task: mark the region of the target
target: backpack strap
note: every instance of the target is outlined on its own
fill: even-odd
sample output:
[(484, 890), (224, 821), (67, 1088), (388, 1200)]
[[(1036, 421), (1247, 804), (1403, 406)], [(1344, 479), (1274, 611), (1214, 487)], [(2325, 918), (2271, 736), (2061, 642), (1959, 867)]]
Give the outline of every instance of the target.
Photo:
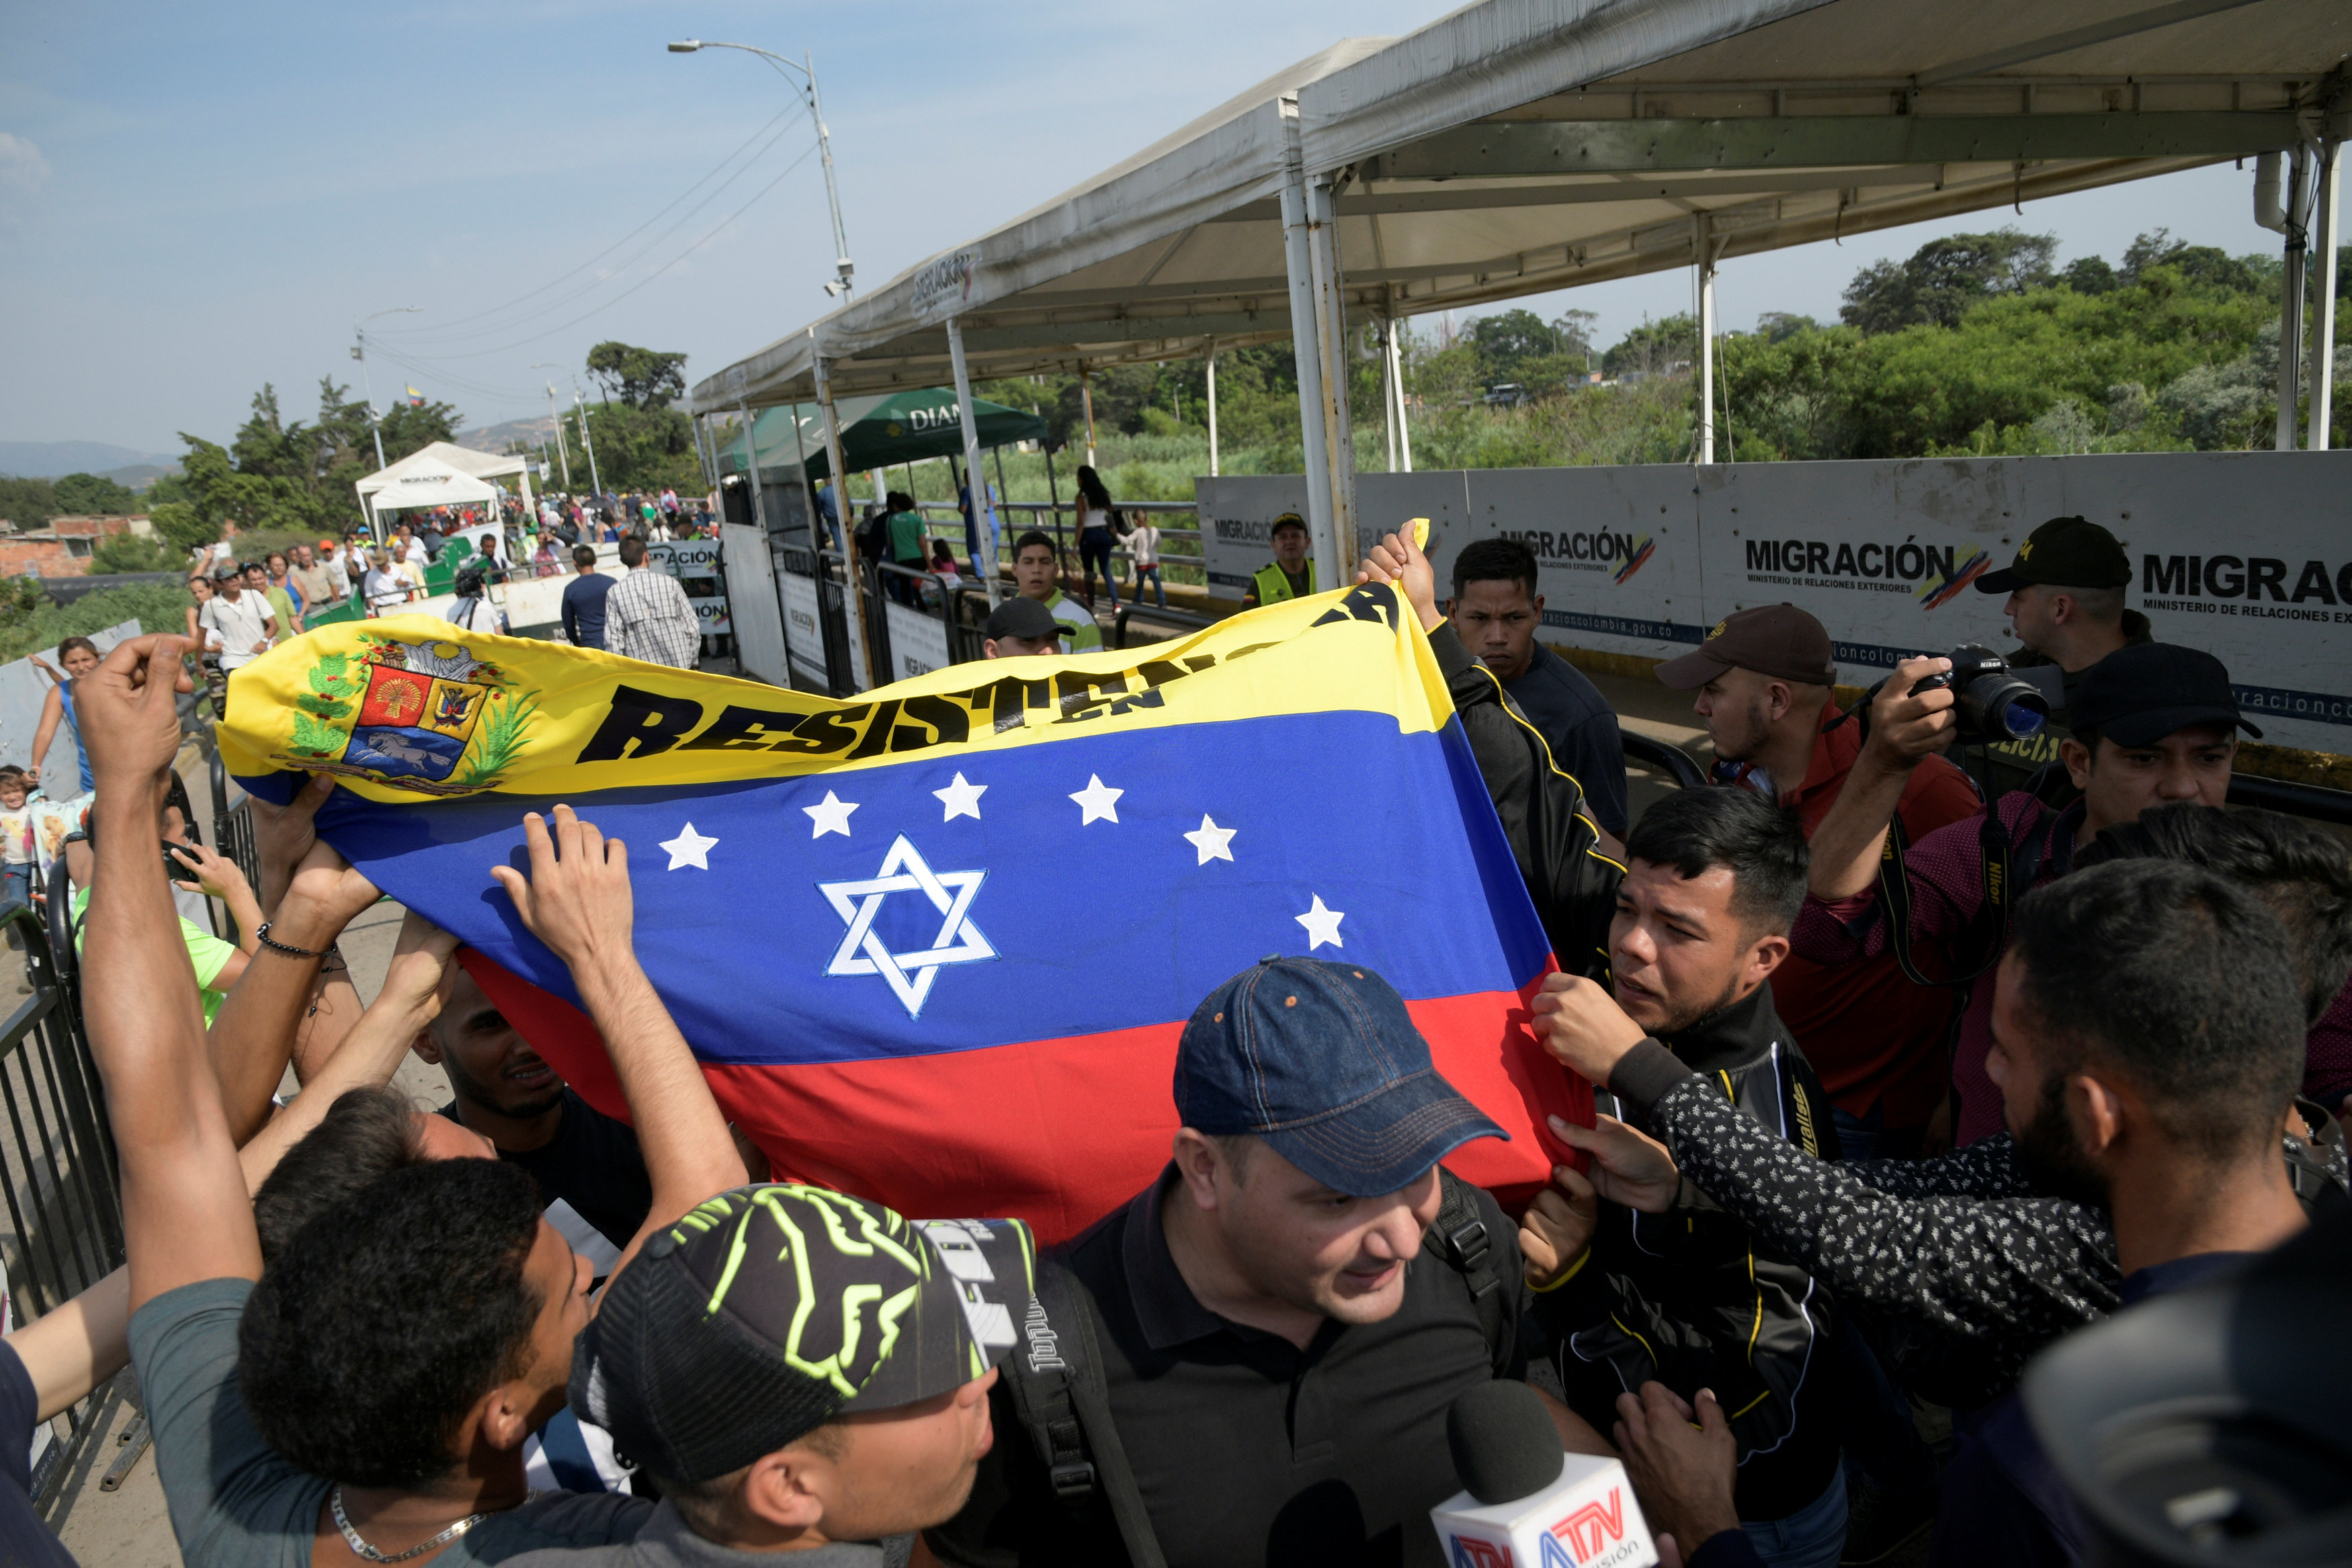
[(1099, 1494), (1107, 1501), (1133, 1568), (1165, 1568), (1165, 1563), (1108, 1407), (1093, 1311), (1086, 1291), (1062, 1261), (1048, 1253), (1038, 1258), (1032, 1322), (1024, 1343), (1005, 1362), (1012, 1399), (1066, 1515), (1076, 1516)]
[(1435, 1220), (1424, 1234), (1423, 1248), (1461, 1276), (1470, 1293), (1492, 1361), (1498, 1372), (1509, 1364), (1516, 1348), (1517, 1326), (1512, 1310), (1518, 1293), (1507, 1288), (1496, 1267), (1495, 1239), (1474, 1197), (1475, 1187), (1440, 1166), (1441, 1207)]
[[(2033, 886), (2060, 813), (2045, 809), (2022, 842), (2013, 842), (2000, 817), (1997, 800), (1987, 805), (1980, 827), (1980, 849), (1985, 900), (1969, 931), (1953, 946), (1964, 954), (1954, 961), (1965, 970), (1948, 980), (1937, 981), (1919, 970), (1913, 956), (1911, 925), (1913, 906), (1906, 859), (1910, 842), (1898, 809), (1892, 818), (1883, 842), (1879, 878), (1882, 915), (1888, 922), (1888, 946), (1906, 978), (1917, 985), (1965, 986), (1990, 969), (2004, 952), (2016, 903)], [(1982, 954), (1972, 963), (1964, 951), (1972, 939), (1983, 943)]]

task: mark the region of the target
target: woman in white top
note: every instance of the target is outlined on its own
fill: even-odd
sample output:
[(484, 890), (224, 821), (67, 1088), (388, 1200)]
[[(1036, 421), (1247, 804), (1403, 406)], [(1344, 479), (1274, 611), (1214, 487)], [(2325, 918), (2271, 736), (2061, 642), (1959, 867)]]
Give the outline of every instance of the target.
[(1160, 530), (1150, 523), (1149, 514), (1139, 514), (1138, 520), (1128, 539), (1135, 571), (1133, 596), (1139, 604), (1142, 601), (1145, 576), (1149, 573), (1157, 596), (1158, 607), (1166, 608), (1164, 587), (1161, 581), (1159, 551)]

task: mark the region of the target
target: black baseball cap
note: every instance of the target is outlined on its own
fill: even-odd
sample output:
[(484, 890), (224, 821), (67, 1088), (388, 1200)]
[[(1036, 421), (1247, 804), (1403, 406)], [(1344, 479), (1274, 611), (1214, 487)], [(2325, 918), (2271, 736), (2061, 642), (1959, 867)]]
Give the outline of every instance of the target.
[(694, 1483), (727, 1474), (783, 1447), (844, 1412), (887, 1409), (938, 1396), (983, 1375), (1010, 1351), (1034, 1287), (1034, 1239), (1022, 1220), (909, 1221), (881, 1204), (819, 1188), (779, 1183), (747, 1186), (715, 1197), (648, 1239), (635, 1261), (618, 1275), (575, 1346), (568, 1398), (578, 1416), (610, 1431), (617, 1449), (660, 1479)]
[(1698, 649), (1656, 666), (1657, 678), (1672, 688), (1687, 690), (1701, 686), (1728, 668), (1746, 668), (1771, 677), (1822, 685), (1835, 685), (1836, 674), (1831, 640), (1821, 622), (1811, 613), (1786, 602), (1741, 610), (1719, 622)]
[(1434, 1071), (1427, 1044), (1396, 990), (1368, 967), (1276, 956), (1223, 983), (1195, 1009), (1181, 1035), (1174, 1081), (1175, 1105), (1184, 1125), (1212, 1135), (1255, 1134), (1313, 1179), (1350, 1197), (1377, 1197), (1400, 1190), (1427, 1172), (1447, 1153), (1474, 1138), (1510, 1136)]
[(1040, 601), (1016, 595), (999, 604), (988, 616), (984, 628), (984, 636), (991, 641), (1010, 637), (1031, 641), (1052, 637), (1060, 638), (1067, 635), (1067, 630)]
[(1302, 516), (1296, 512), (1285, 512), (1275, 518), (1269, 525), (1268, 533), (1269, 539), (1285, 528), (1296, 527), (1306, 532), (1307, 526)]
[(1973, 585), (1979, 593), (2008, 593), (2029, 584), (2095, 589), (2125, 587), (2132, 580), (2131, 564), (2121, 544), (2109, 530), (2080, 516), (2052, 518), (2034, 529), (2009, 568), (1979, 575)]
[(2259, 739), (2263, 732), (2242, 716), (2225, 666), (2211, 653), (2180, 645), (2151, 643), (2130, 644), (2101, 659), (2084, 674), (2069, 704), (2069, 722), (2076, 730), (2090, 729), (2126, 747), (2147, 746), (2179, 730), (2200, 726), (2234, 727)]

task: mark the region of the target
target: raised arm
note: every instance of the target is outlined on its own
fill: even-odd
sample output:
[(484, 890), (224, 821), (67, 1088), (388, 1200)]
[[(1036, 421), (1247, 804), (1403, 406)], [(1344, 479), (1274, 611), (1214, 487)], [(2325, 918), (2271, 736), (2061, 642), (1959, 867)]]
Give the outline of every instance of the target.
[(79, 684), (77, 716), (96, 782), (97, 870), (85, 927), (83, 997), (92, 1051), (104, 1085), (121, 1169), (131, 1310), (178, 1286), (215, 1278), (258, 1278), (261, 1259), (247, 1194), (211, 1063), (193, 974), (152, 834), (167, 778), (181, 738), (174, 688), (190, 689), (181, 664), (184, 641), (152, 633), (120, 644)]
[(1885, 836), (1914, 768), (1928, 756), (1943, 750), (1958, 724), (1953, 693), (1941, 688), (1909, 695), (1918, 680), (1950, 668), (1950, 660), (1939, 657), (1900, 661), (1872, 706), (1870, 736), (1829, 812), (1811, 834), (1809, 890), (1817, 898), (1832, 902), (1859, 896), (1875, 884)]
[(609, 840), (564, 804), (556, 806), (551, 825), (535, 811), (524, 818), (531, 870), (528, 879), (508, 865), (492, 868), (530, 932), (563, 961), (612, 1057), (651, 1180), (652, 1201), (647, 1218), (612, 1270), (617, 1274), (646, 1238), (709, 1197), (748, 1181), (742, 1160), (698, 1063), (635, 956), (633, 943), (633, 901), (623, 841)]
[(30, 762), (25, 771), (28, 781), (37, 786), (43, 760), (47, 755), (62, 716), (63, 701), (59, 685), (53, 685), (44, 695), (42, 710), (37, 726)]

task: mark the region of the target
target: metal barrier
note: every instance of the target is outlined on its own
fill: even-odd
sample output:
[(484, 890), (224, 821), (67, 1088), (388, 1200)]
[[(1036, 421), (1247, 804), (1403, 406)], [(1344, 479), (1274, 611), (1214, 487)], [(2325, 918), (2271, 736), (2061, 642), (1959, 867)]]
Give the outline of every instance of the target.
[(2227, 798), (2231, 805), (2263, 809), (2342, 825), (2352, 825), (2352, 792), (2285, 780), (2233, 773)]
[[(249, 799), (242, 796), (233, 808), (227, 804), (230, 781), (216, 747), (208, 750), (208, 777), (214, 810), (214, 852), (236, 863), (258, 897), (261, 888), (256, 840)], [(240, 936), (224, 901), (212, 901), (219, 913), (219, 919), (227, 928), (220, 933), (224, 940), (236, 942)]]
[(1112, 622), (1107, 646), (1120, 649), (1169, 639), (1162, 637), (1139, 638), (1132, 644), (1128, 635), (1130, 619), (1139, 614), (1145, 621), (1164, 622), (1178, 627), (1177, 636), (1211, 628), (1219, 623), (1215, 619), (1179, 611), (1124, 603), (1119, 606)]
[(1706, 786), (1706, 777), (1695, 759), (1678, 747), (1626, 727), (1620, 718), (1621, 748), (1628, 758), (1668, 774), (1678, 789), (1697, 789)]
[[(10, 1231), (3, 1245), (9, 1294), (24, 1306), (19, 1322), (37, 1320), (100, 1281), (125, 1261), (119, 1171), (100, 1082), (82, 1027), (67, 876), (62, 858), (53, 867), (46, 922), (24, 905), (0, 915), (0, 923), (20, 942), (31, 993), (0, 1025), (0, 1100), (7, 1117), (5, 1204)], [(69, 1436), (42, 1455), (32, 1490), (40, 1501), (68, 1474), (98, 1429), (93, 1416), (108, 1393), (102, 1387), (63, 1415)]]

